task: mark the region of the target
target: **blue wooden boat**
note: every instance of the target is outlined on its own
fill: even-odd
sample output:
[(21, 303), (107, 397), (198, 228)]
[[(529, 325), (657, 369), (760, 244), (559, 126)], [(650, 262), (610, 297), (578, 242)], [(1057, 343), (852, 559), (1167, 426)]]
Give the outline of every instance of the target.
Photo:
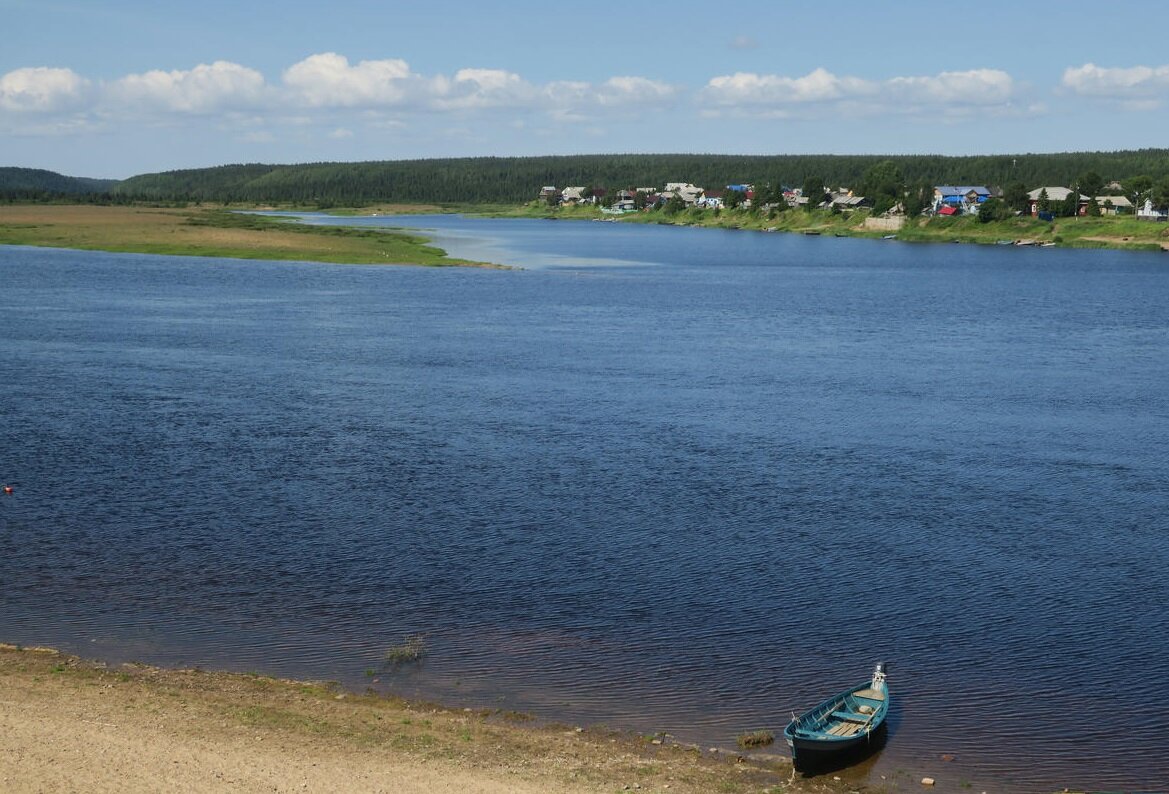
[(794, 717), (784, 730), (784, 735), (796, 762), (829, 756), (857, 749), (868, 744), (876, 731), (882, 727), (888, 712), (890, 699), (886, 681), (886, 664), (880, 661), (872, 675), (872, 679), (829, 698), (801, 715)]

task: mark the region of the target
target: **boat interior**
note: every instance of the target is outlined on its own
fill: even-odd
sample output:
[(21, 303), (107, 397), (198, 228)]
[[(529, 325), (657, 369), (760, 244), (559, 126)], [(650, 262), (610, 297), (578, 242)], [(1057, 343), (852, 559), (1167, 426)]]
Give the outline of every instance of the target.
[(813, 716), (813, 723), (810, 727), (812, 731), (838, 737), (849, 737), (867, 728), (875, 717), (886, 698), (885, 692), (868, 688), (864, 688), (850, 693), (828, 706), (821, 712)]

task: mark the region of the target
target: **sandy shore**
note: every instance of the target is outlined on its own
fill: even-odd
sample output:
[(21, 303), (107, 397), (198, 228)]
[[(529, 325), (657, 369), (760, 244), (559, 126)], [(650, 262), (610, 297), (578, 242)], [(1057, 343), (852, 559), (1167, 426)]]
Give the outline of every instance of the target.
[(346, 694), (327, 684), (278, 680), (259, 676), (162, 669), (140, 665), (109, 667), (48, 650), (0, 646), (0, 788), (4, 792), (137, 792), (142, 791), (231, 792), (606, 792), (630, 790), (665, 792), (776, 792), (865, 791), (854, 782), (799, 779), (784, 758), (718, 757), (666, 741), (559, 726), (529, 727), (508, 722), (515, 715), (427, 706), (380, 697)]

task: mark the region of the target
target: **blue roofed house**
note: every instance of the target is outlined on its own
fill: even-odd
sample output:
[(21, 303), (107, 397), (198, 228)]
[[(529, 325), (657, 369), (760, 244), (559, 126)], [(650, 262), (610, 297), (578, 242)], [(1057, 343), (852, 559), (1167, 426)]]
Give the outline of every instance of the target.
[(977, 212), (977, 207), (993, 195), (986, 186), (964, 186), (940, 185), (934, 188), (933, 209), (936, 213), (942, 206), (950, 206), (964, 213)]

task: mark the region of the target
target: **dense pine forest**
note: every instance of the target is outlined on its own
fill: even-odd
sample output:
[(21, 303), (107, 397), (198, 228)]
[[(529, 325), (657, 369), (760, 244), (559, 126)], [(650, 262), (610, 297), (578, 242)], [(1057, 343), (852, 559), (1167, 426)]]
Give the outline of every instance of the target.
[(0, 199), (11, 201), (28, 201), (49, 200), (68, 197), (79, 198), (111, 193), (119, 181), (64, 176), (48, 170), (10, 167), (0, 167)]
[(1072, 185), (1081, 173), (1095, 172), (1108, 181), (1124, 181), (1141, 174), (1158, 180), (1169, 176), (1169, 149), (1145, 149), (1132, 151), (968, 156), (912, 155), (790, 155), (758, 156), (674, 154), (583, 155), (506, 158), (469, 158), (285, 165), (247, 164), (139, 175), (119, 182), (68, 177), (34, 169), (0, 168), (0, 201), (47, 200), (289, 203), (321, 207), (362, 205), (375, 202), (517, 204), (533, 200), (543, 185), (618, 188), (661, 187), (667, 182), (688, 182), (708, 188), (740, 183), (799, 186), (813, 174), (829, 186), (858, 186), (867, 169), (882, 161), (893, 161), (907, 184), (967, 184), (997, 186), (1018, 182), (1028, 186)]

